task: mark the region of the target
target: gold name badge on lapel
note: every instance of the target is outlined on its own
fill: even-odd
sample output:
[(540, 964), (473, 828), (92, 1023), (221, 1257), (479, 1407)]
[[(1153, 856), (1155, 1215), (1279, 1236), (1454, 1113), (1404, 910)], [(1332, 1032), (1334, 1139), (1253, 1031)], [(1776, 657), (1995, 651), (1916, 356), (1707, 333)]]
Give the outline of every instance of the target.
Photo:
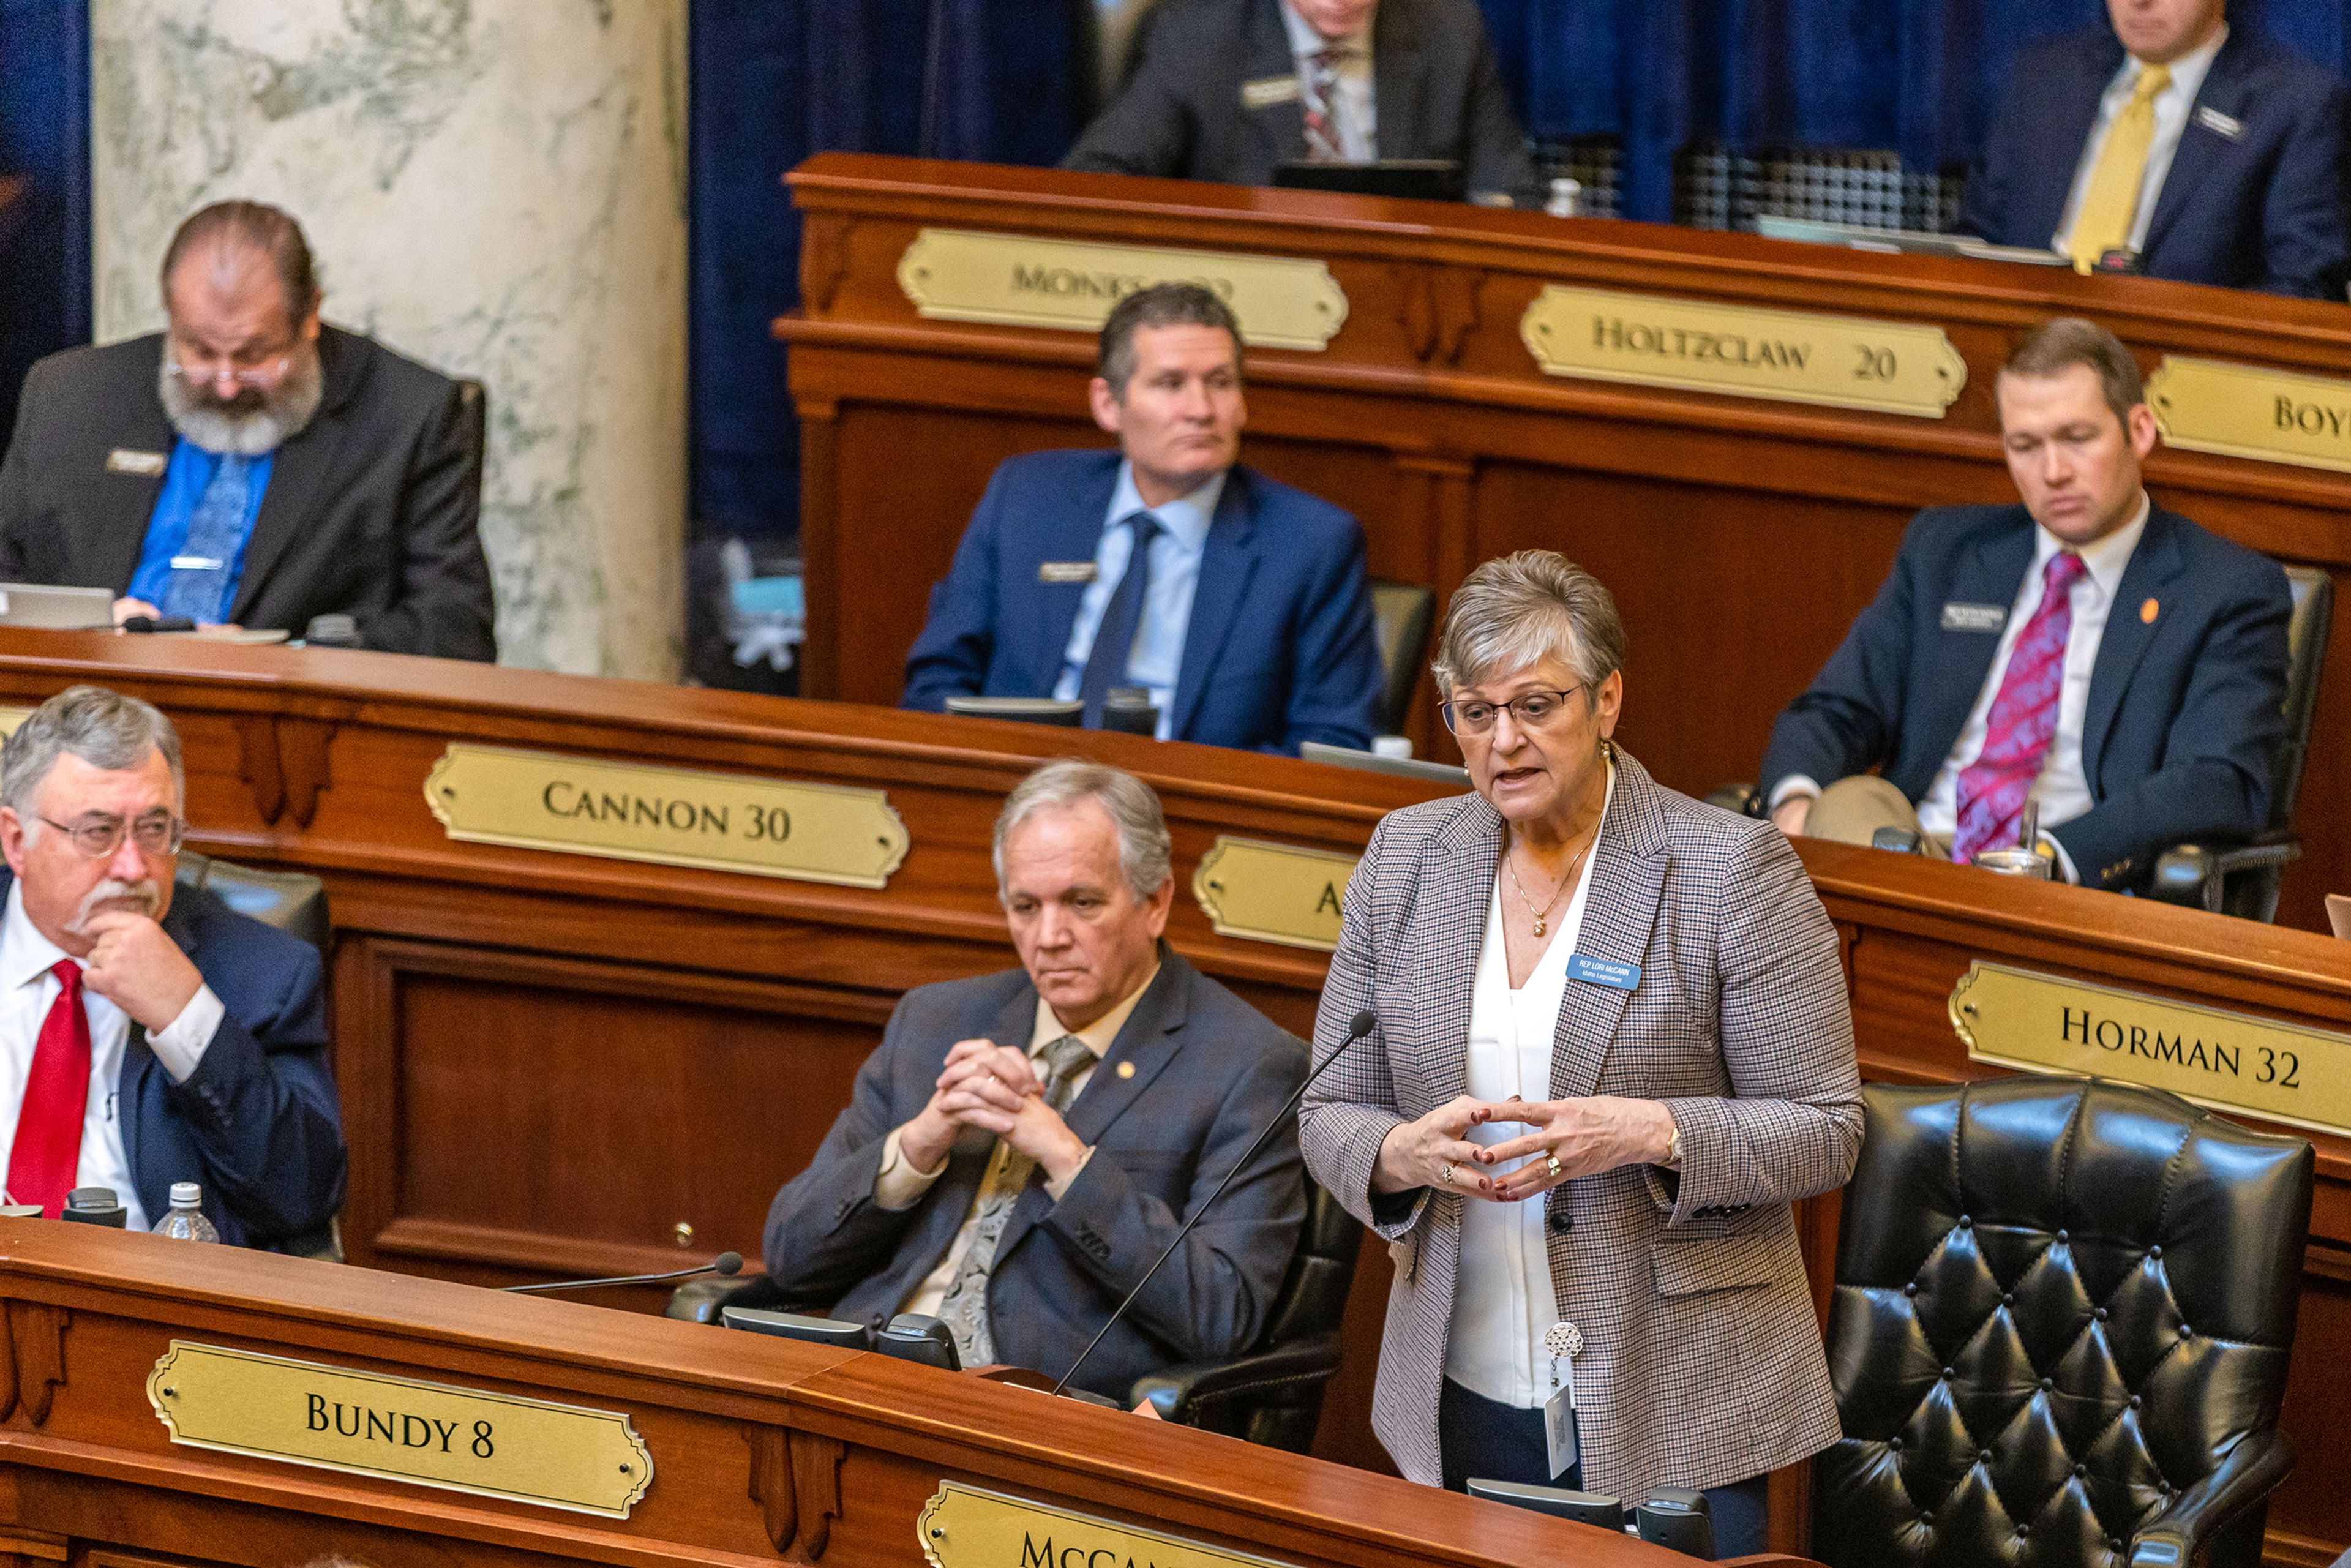
[(1297, 77), (1293, 74), (1260, 78), (1242, 83), (1241, 100), (1246, 109), (1253, 110), (1300, 99), (1302, 94)]
[(107, 472), (146, 476), (157, 476), (165, 473), (168, 464), (167, 454), (130, 449), (115, 448), (108, 454), (105, 465)]
[(1092, 560), (1041, 561), (1039, 570), (1039, 581), (1044, 584), (1081, 584), (1093, 581), (1097, 574), (1097, 564)]

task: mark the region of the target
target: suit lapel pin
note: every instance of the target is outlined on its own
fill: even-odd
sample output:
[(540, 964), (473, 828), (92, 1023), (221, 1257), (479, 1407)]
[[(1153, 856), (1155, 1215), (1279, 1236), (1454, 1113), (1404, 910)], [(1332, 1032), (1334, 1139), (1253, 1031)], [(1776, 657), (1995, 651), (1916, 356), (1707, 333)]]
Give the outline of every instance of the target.
[(2156, 621), (2159, 613), (2159, 602), (2156, 598), (2150, 597), (2144, 601), (2139, 610), (2139, 617), (2143, 623), (2151, 624)]
[(2199, 107), (2194, 117), (2197, 123), (2230, 141), (2239, 140), (2243, 135), (2244, 126), (2241, 120), (2210, 107)]
[(1123, 1060), (1116, 1064), (1116, 1075), (1123, 1080), (1132, 1080), (1135, 1075), (1136, 1069), (1133, 1061)]

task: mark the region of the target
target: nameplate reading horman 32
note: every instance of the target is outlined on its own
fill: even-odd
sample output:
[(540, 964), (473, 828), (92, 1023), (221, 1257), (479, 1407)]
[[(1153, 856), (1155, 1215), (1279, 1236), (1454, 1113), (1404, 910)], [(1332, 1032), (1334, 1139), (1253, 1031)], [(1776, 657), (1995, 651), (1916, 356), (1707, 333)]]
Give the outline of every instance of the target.
[(911, 840), (883, 790), (769, 779), (458, 743), (450, 746), (424, 781), (425, 801), (454, 840), (880, 889), (904, 861)]
[(2167, 358), (2147, 382), (2147, 399), (2166, 443), (2178, 448), (2351, 473), (2351, 382), (2174, 354)]
[(2351, 1036), (1978, 961), (1960, 979), (1949, 1000), (1949, 1016), (1971, 1059), (2023, 1071), (2100, 1076), (2168, 1091), (2201, 1104), (2323, 1132), (2351, 1133)]
[(930, 1568), (1280, 1568), (1270, 1560), (949, 1481), (944, 1481), (917, 1517), (917, 1539)]
[(1335, 949), (1341, 928), (1343, 894), (1357, 857), (1259, 841), (1220, 836), (1196, 869), (1192, 891), (1217, 934), (1328, 952)]
[(1549, 374), (1847, 408), (1933, 419), (1941, 418), (1967, 383), (1967, 363), (1939, 328), (1823, 314), (1771, 310), (1552, 284), (1540, 292), (1520, 320), (1521, 338), (1541, 369)]
[(291, 1464), (374, 1477), (614, 1519), (626, 1519), (653, 1481), (650, 1453), (624, 1415), (175, 1340), (147, 1379), (147, 1397), (174, 1443)]

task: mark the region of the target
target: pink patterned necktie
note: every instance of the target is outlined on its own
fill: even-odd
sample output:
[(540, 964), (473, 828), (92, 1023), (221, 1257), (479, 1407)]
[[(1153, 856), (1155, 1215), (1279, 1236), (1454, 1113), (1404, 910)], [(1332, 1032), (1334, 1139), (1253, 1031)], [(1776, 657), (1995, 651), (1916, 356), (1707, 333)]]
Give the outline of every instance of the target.
[(1987, 737), (1978, 759), (1961, 773), (1957, 789), (1957, 824), (1952, 849), (1953, 860), (1965, 863), (1980, 850), (2013, 843), (2023, 806), (2055, 733), (2072, 617), (2070, 591), (2087, 570), (2079, 555), (2064, 550), (2047, 561), (2041, 601), (2016, 643), (1988, 716)]
[(1309, 76), (1303, 118), (1309, 162), (1339, 162), (1346, 161), (1343, 140), (1337, 122), (1337, 89), (1340, 67), (1354, 53), (1348, 46), (1331, 46), (1308, 56)]

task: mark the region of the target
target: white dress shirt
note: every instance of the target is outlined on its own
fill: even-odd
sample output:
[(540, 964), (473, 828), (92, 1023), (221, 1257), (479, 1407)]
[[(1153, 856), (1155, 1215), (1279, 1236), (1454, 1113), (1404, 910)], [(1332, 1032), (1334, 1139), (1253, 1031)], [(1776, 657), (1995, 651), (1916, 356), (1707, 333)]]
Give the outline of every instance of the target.
[[(2127, 243), (2134, 252), (2144, 249), (2160, 194), (2204, 78), (2230, 33), (2225, 24), (2210, 42), (2170, 64), (2171, 81), (2153, 100), (2155, 128)], [(2146, 64), (2128, 55), (2101, 97), (2098, 114), (2085, 145), (2059, 230), (2051, 244), (2063, 253), (2109, 132), (2116, 120), (2130, 101)]]
[(1222, 471), (1186, 496), (1155, 507), (1145, 507), (1134, 484), (1131, 463), (1123, 463), (1097, 548), (1094, 580), (1084, 588), (1065, 652), (1064, 669), (1052, 695), (1062, 702), (1078, 698), (1096, 633), (1132, 556), (1134, 531), (1120, 525), (1136, 511), (1149, 511), (1162, 526), (1150, 549), (1150, 580), (1124, 680), (1113, 679), (1113, 685), (1134, 684), (1147, 689), (1158, 712), (1156, 737), (1166, 740), (1172, 734), (1174, 700), (1205, 545), (1227, 477)]
[[(23, 908), (22, 883), (12, 883), (0, 925), (0, 1173), (7, 1167), (41, 1028), (62, 988), (52, 967), (69, 956), (41, 934)], [(82, 994), (91, 1038), (91, 1072), (75, 1185), (110, 1186), (126, 1209), (130, 1229), (144, 1230), (151, 1227), (131, 1176), (122, 1133), (119, 1087), (131, 1019), (119, 1007), (85, 986)], [(225, 1010), (206, 985), (166, 1029), (151, 1033), (147, 1042), (174, 1082), (183, 1082), (197, 1070)], [(203, 1172), (170, 1173), (172, 1180), (202, 1179)]]
[(1310, 57), (1330, 47), (1343, 47), (1350, 51), (1337, 65), (1336, 105), (1332, 106), (1343, 154), (1348, 162), (1366, 162), (1377, 160), (1376, 110), (1372, 46), (1376, 6), (1367, 12), (1356, 32), (1342, 39), (1327, 39), (1286, 2), (1280, 8), (1295, 62), (1301, 102), (1312, 101), (1312, 70)]
[[(1520, 1409), (1541, 1406), (1556, 1387), (1542, 1337), (1560, 1317), (1548, 1249), (1545, 1199), (1538, 1197), (1507, 1205), (1465, 1197), (1456, 1289), (1444, 1376), (1485, 1397)], [(1558, 1019), (1583, 915), (1597, 845), (1596, 836), (1549, 946), (1520, 988), (1510, 988), (1503, 919), (1508, 870), (1498, 872), (1473, 988), (1465, 1092), (1485, 1101), (1548, 1102)], [(1492, 1146), (1530, 1131), (1524, 1124), (1494, 1123), (1467, 1131), (1464, 1141)], [(1499, 1176), (1529, 1162), (1488, 1168)], [(1614, 773), (1611, 764), (1607, 797), (1613, 798)]]

